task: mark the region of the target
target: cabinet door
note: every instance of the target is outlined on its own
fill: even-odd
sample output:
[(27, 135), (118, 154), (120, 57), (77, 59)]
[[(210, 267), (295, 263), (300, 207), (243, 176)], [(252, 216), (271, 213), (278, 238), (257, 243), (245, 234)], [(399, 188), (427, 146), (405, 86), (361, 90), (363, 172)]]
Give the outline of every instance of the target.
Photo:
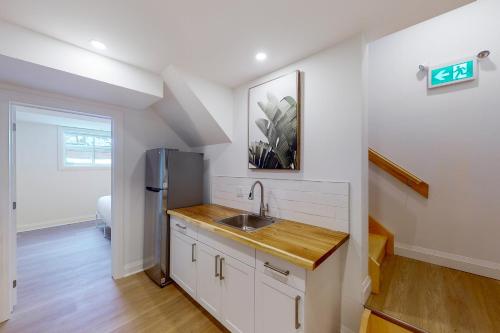
[(259, 272), (256, 272), (255, 291), (255, 314), (256, 332), (263, 333), (295, 333), (304, 331), (304, 293)]
[(222, 274), (222, 322), (231, 332), (250, 333), (254, 333), (254, 291), (255, 269), (239, 261), (228, 256), (221, 258), (222, 261), (220, 274)]
[(194, 298), (196, 297), (196, 252), (197, 242), (190, 237), (182, 234), (175, 230), (173, 230), (171, 240), (171, 278), (175, 281), (189, 294)]
[(220, 252), (202, 243), (198, 243), (197, 262), (197, 299), (200, 304), (217, 319), (221, 319), (221, 285), (222, 281), (220, 279), (220, 259), (222, 255)]

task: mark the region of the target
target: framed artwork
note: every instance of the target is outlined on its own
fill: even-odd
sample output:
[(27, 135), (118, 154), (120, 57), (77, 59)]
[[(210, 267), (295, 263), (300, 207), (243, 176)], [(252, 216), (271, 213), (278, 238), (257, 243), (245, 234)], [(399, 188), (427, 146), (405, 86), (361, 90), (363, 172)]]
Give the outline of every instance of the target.
[(249, 89), (248, 100), (248, 163), (250, 169), (300, 170), (300, 72), (296, 71), (253, 87)]

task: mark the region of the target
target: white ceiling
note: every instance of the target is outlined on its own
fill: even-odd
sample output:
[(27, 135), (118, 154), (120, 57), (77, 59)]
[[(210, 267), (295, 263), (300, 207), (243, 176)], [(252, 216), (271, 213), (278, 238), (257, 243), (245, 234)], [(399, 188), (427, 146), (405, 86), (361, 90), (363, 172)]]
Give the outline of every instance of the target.
[[(23, 0), (0, 0), (0, 18), (75, 45), (94, 51), (88, 42), (92, 39), (97, 39), (107, 44), (108, 49), (99, 53), (159, 74), (168, 65), (173, 64), (208, 79), (230, 86), (235, 86), (327, 47), (360, 31), (365, 31), (370, 40), (401, 29), (465, 4), (473, 0), (256, 0), (216, 0), (208, 1), (182, 0), (47, 0), (43, 1)], [(268, 53), (268, 60), (258, 64), (253, 57), (258, 50)]]
[(57, 111), (22, 105), (15, 105), (16, 117), (16, 121), (21, 122), (27, 122), (52, 125), (93, 130), (107, 131), (111, 131), (111, 120), (104, 118), (88, 116), (74, 113)]

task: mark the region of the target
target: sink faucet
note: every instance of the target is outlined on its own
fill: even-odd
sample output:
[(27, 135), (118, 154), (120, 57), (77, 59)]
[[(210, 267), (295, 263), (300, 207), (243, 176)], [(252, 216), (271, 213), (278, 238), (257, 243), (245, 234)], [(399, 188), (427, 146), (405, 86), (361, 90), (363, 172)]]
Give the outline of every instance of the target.
[(257, 184), (260, 185), (261, 193), (261, 199), (259, 213), (260, 216), (265, 216), (265, 215), (268, 210), (268, 205), (266, 204), (264, 204), (264, 191), (263, 184), (259, 181), (255, 181), (251, 188), (248, 198), (249, 200), (253, 200), (254, 198), (254, 191), (255, 187)]

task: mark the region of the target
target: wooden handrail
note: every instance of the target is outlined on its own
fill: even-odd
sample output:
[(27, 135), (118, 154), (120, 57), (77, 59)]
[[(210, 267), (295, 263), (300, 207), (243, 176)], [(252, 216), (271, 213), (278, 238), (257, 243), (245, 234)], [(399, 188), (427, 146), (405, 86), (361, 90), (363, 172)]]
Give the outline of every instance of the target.
[(369, 161), (371, 162), (397, 179), (408, 186), (421, 195), (426, 198), (428, 198), (429, 192), (429, 185), (425, 182), (407, 170), (396, 164), (391, 161), (371, 148), (369, 148)]

